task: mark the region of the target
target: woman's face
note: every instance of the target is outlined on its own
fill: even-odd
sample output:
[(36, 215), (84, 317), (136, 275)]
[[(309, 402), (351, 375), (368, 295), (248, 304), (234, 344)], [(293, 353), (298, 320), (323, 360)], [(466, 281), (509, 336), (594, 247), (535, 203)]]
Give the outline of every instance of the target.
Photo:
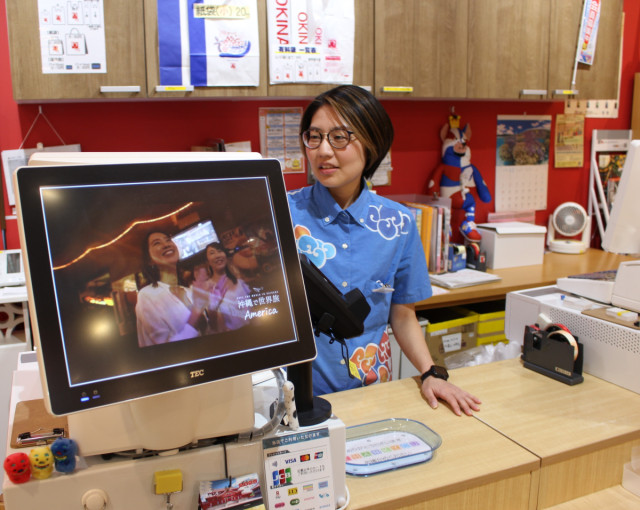
[[(325, 134), (320, 146), (315, 149), (306, 148), (306, 154), (314, 177), (327, 188), (341, 206), (345, 207), (349, 205), (344, 203), (345, 198), (350, 203), (359, 193), (362, 174), (365, 164), (365, 156), (362, 144), (352, 135), (351, 142), (345, 147), (341, 149), (335, 149), (329, 143)], [(323, 133), (327, 133), (332, 129), (338, 127), (349, 129), (348, 125), (339, 117), (331, 107), (326, 105), (319, 108), (311, 119), (310, 129), (317, 129)]]
[(179, 251), (176, 245), (171, 239), (170, 237), (163, 233), (157, 232), (150, 235), (148, 239), (148, 248), (151, 261), (160, 268), (176, 269), (175, 268), (179, 259)]
[(213, 247), (208, 247), (206, 254), (207, 260), (212, 270), (218, 272), (223, 271), (227, 264), (227, 257), (225, 252), (219, 250)]

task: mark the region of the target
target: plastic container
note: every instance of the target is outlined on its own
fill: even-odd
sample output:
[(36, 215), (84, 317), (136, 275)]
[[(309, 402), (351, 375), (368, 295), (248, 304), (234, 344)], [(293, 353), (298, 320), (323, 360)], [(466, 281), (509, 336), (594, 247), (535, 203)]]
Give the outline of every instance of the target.
[(421, 423), (413, 420), (394, 418), (346, 428), (346, 474), (356, 476), (368, 476), (429, 461), (435, 451), (442, 443), (441, 437), (435, 432)]

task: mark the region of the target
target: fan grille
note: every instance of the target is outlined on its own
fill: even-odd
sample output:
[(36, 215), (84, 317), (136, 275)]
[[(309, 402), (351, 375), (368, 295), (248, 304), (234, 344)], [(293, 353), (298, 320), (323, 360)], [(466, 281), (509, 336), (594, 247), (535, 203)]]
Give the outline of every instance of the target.
[(584, 209), (577, 204), (569, 204), (571, 203), (560, 206), (554, 214), (554, 224), (557, 231), (561, 234), (567, 236), (573, 236), (579, 234), (585, 228), (587, 219)]

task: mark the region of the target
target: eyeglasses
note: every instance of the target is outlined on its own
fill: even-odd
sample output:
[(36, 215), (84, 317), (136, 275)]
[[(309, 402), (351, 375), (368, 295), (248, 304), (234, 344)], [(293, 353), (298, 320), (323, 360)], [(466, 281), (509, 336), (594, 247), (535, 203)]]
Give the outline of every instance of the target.
[(307, 148), (314, 149), (318, 148), (322, 143), (324, 136), (327, 136), (328, 141), (331, 146), (336, 149), (341, 149), (346, 147), (350, 143), (353, 132), (342, 128), (334, 128), (327, 133), (323, 133), (316, 129), (307, 130), (301, 133), (303, 143)]

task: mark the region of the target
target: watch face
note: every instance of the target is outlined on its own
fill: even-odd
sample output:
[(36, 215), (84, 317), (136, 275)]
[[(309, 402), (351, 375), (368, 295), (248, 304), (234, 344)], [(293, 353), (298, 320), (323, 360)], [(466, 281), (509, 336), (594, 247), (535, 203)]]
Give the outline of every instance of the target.
[(432, 368), (433, 374), (434, 376), (447, 380), (449, 376), (448, 372), (447, 372), (446, 368), (440, 366), (434, 365)]

